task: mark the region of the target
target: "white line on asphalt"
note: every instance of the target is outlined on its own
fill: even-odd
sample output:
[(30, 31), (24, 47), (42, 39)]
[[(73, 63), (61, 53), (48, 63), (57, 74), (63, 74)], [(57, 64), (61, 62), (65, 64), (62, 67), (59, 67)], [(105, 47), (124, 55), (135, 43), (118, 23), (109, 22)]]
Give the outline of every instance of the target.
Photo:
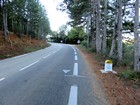
[(23, 54), (25, 55), (21, 55), (13, 57), (13, 58), (17, 58), (22, 57), (28, 54)]
[(0, 78), (0, 82), (4, 80), (6, 78)]
[(22, 71), (27, 68), (39, 62), (39, 60), (35, 61), (37, 62), (34, 62), (31, 64), (19, 70), (20, 71)]
[(77, 54), (76, 50), (75, 52), (75, 56)]
[(74, 86), (71, 86), (69, 98), (68, 105), (77, 105), (78, 93), (78, 87), (76, 85), (72, 85)]
[(82, 76), (78, 75), (79, 76), (69, 75), (65, 75), (63, 76), (70, 77), (75, 77), (82, 78), (86, 78), (86, 76)]
[(74, 76), (78, 76), (78, 63), (74, 63), (74, 67), (73, 74)]
[(74, 51), (76, 51), (75, 48), (72, 47)]
[(42, 58), (44, 58), (44, 59), (52, 55), (50, 54), (48, 55)]
[(77, 55), (75, 55), (75, 59), (77, 62), (78, 58)]

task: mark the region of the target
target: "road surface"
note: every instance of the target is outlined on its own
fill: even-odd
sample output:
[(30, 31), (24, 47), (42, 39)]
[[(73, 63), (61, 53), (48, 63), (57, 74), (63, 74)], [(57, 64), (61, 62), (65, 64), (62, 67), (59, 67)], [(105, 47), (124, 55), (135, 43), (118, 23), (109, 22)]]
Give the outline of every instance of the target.
[(83, 58), (82, 58), (79, 50), (73, 46), (62, 44), (57, 44), (53, 43), (50, 47), (34, 52), (11, 58), (6, 59), (0, 61), (0, 105), (107, 105), (107, 101), (102, 101), (96, 97), (93, 90), (92, 81), (89, 74), (87, 72), (88, 67), (87, 67), (85, 62)]

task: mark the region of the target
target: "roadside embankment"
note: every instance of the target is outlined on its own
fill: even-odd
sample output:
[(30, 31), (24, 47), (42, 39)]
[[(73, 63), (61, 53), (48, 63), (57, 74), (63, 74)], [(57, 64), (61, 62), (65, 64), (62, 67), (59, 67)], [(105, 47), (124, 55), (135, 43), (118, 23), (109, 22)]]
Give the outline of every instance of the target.
[(15, 34), (10, 32), (10, 33), (6, 39), (3, 35), (3, 33), (4, 32), (0, 31), (0, 59), (2, 59), (12, 57), (14, 56), (23, 54), (34, 51), (41, 49), (42, 49), (49, 46), (49, 45), (46, 40), (41, 40), (30, 38), (24, 35), (20, 36), (15, 35)]

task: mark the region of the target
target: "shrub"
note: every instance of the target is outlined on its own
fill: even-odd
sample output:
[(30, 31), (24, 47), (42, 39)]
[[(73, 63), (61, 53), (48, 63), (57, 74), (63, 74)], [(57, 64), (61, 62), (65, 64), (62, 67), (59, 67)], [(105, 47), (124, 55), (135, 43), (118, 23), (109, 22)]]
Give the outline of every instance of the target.
[(123, 54), (122, 65), (126, 66), (133, 67), (133, 59), (134, 51), (133, 53), (134, 49), (133, 51), (134, 47), (132, 44), (123, 44)]
[(86, 40), (83, 40), (81, 43), (82, 46), (87, 47), (87, 43)]
[(140, 72), (138, 72), (130, 70), (125, 70), (127, 71), (122, 71), (119, 75), (120, 78), (123, 78), (129, 80), (136, 80), (134, 81), (140, 80)]

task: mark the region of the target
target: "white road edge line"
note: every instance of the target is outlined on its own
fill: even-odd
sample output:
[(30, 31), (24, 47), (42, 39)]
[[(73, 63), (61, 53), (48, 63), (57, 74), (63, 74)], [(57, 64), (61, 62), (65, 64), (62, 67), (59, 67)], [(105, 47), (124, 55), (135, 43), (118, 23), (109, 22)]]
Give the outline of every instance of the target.
[(4, 80), (6, 78), (0, 78), (0, 82)]
[(39, 62), (39, 60), (36, 61), (29, 65), (19, 70), (20, 71), (22, 71), (27, 68)]
[(75, 55), (75, 59), (77, 62), (78, 58), (77, 55)]
[(48, 55), (42, 58), (44, 58), (44, 59), (52, 55), (50, 54)]
[(74, 67), (73, 74), (74, 76), (78, 76), (78, 63), (74, 63)]
[(13, 58), (17, 58), (22, 57), (27, 55), (28, 54), (25, 54), (21, 55), (13, 57)]
[(71, 86), (69, 98), (68, 105), (77, 105), (78, 93), (78, 87), (76, 85), (72, 85), (74, 86)]

